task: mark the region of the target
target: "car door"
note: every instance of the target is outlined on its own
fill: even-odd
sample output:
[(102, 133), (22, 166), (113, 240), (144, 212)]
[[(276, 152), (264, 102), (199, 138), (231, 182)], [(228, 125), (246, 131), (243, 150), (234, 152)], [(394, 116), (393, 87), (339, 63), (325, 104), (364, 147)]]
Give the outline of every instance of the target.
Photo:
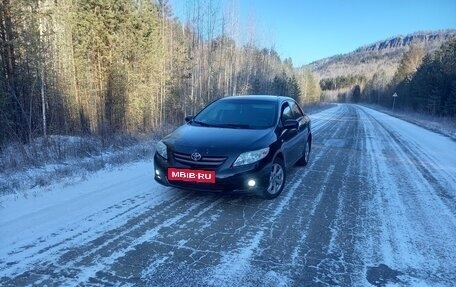
[(300, 154), (301, 156), (303, 152), (306, 144), (309, 131), (309, 118), (303, 113), (301, 109), (297, 103), (293, 101), (289, 103), (291, 107), (293, 114), (294, 118), (298, 121), (299, 125), (297, 137), (299, 138), (298, 149), (298, 150), (302, 152)]
[[(284, 156), (284, 162), (287, 167), (293, 164), (299, 159), (302, 152), (302, 147), (300, 150), (300, 133), (299, 129), (294, 129), (282, 130), (281, 137), (282, 149)], [(282, 126), (286, 120), (292, 119), (296, 119), (296, 115), (293, 112), (292, 107), (289, 102), (283, 102), (281, 110), (281, 116), (280, 118)]]

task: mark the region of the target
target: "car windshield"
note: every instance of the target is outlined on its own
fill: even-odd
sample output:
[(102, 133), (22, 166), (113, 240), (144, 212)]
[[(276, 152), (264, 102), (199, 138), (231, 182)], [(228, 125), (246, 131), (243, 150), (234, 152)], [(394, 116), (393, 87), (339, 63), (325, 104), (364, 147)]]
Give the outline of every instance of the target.
[(192, 124), (204, 126), (208, 126), (228, 128), (263, 129), (272, 127), (276, 121), (277, 117), (277, 104), (275, 101), (265, 100), (238, 100), (224, 100), (214, 102), (203, 110), (193, 119)]

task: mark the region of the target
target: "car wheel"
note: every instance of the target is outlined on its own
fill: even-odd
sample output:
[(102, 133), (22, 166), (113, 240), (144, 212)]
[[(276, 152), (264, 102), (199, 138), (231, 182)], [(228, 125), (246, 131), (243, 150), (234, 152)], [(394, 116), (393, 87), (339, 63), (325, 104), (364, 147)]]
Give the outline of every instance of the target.
[(298, 160), (297, 165), (301, 166), (305, 166), (307, 165), (309, 161), (311, 148), (311, 144), (309, 140), (307, 140), (304, 151), (302, 157)]
[(263, 193), (263, 197), (267, 199), (272, 199), (277, 197), (282, 191), (284, 187), (285, 183), (286, 175), (286, 171), (283, 162), (280, 158), (276, 158), (273, 163), (272, 166), (269, 178), (269, 183), (267, 188)]

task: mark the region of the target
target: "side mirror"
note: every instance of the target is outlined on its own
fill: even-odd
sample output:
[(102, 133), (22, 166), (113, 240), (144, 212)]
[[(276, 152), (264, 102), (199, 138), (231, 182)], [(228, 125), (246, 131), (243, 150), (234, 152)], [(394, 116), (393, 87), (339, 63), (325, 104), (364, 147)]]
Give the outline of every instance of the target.
[(284, 129), (288, 129), (289, 130), (294, 129), (298, 129), (299, 127), (299, 122), (297, 120), (291, 119), (287, 119), (289, 120), (286, 120), (283, 124)]
[(194, 117), (190, 115), (191, 116), (186, 116), (185, 118), (185, 122), (187, 122), (187, 123), (193, 120)]

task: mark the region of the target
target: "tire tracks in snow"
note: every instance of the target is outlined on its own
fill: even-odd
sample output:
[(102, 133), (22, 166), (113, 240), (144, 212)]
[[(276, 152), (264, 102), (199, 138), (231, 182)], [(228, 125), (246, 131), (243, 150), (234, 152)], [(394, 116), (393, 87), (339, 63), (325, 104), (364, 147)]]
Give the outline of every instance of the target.
[[(338, 135), (345, 139), (351, 130), (337, 123), (342, 120), (347, 108), (343, 106), (336, 109), (336, 112), (327, 117), (324, 123), (318, 125), (317, 129), (313, 131), (314, 139), (315, 155), (308, 166), (302, 169), (295, 169), (294, 177), (286, 187), (284, 193), (278, 198), (280, 202), (274, 204), (269, 216), (261, 224), (256, 226), (256, 232), (250, 232), (248, 237), (244, 236), (240, 241), (239, 245), (223, 256), (222, 263), (214, 267), (212, 272), (207, 277), (206, 282), (211, 285), (237, 284), (246, 285), (255, 285), (256, 280), (263, 276), (268, 275), (269, 269), (282, 279), (281, 282), (289, 282), (297, 274), (284, 274), (283, 266), (300, 266), (304, 267), (307, 263), (297, 262), (301, 249), (305, 249), (305, 240), (310, 224), (319, 220), (314, 218), (316, 209), (326, 209), (320, 200), (326, 196), (327, 189), (331, 189), (331, 181), (335, 171), (338, 158), (345, 151), (341, 149), (335, 149), (335, 154), (327, 155), (327, 151), (321, 148), (328, 135)], [(273, 241), (289, 239), (286, 246), (278, 245)], [(308, 194), (306, 184), (310, 182), (318, 182), (319, 186), (313, 184)], [(292, 244), (291, 239), (300, 237), (296, 244)], [(272, 250), (271, 246), (279, 247), (283, 250)], [(294, 220), (298, 220), (298, 224), (293, 224)], [(331, 232), (336, 233), (335, 228)], [(306, 218), (308, 222), (303, 222)]]
[[(332, 124), (338, 129), (334, 130), (327, 129), (323, 135), (322, 146), (326, 154), (317, 163), (321, 175), (309, 174), (308, 186), (304, 185), (300, 188), (309, 188), (317, 192), (310, 193), (312, 202), (307, 197), (297, 198), (295, 202), (302, 204), (291, 208), (290, 210), (301, 210), (300, 216), (301, 220), (295, 228), (298, 235), (297, 243), (294, 248), (290, 262), (303, 266), (301, 270), (294, 268), (294, 272), (290, 272), (294, 282), (310, 282), (323, 285), (353, 285), (353, 276), (359, 273), (361, 263), (354, 253), (354, 240), (360, 206), (360, 191), (364, 177), (359, 167), (357, 157), (360, 152), (360, 133), (357, 114), (351, 106), (344, 106), (343, 124), (338, 121)], [(310, 209), (310, 214), (304, 211)], [(293, 238), (293, 234), (287, 236)]]
[[(63, 240), (51, 246), (33, 248), (34, 252), (27, 255), (16, 264), (7, 264), (8, 267), (1, 270), (5, 277), (9, 275), (12, 277), (10, 281), (25, 279), (30, 280), (38, 279), (43, 274), (49, 273), (44, 270), (52, 270), (52, 274), (40, 279), (41, 284), (55, 284), (59, 278), (66, 282), (68, 278), (75, 277), (79, 271), (96, 261), (102, 261), (104, 257), (109, 257), (113, 250), (125, 248), (125, 242), (129, 240), (133, 241), (134, 237), (129, 235), (136, 232), (139, 229), (152, 223), (154, 216), (150, 216), (150, 212), (144, 212), (148, 206), (153, 206), (155, 211), (155, 209), (165, 205), (158, 214), (165, 212), (168, 208), (173, 208), (177, 203), (185, 201), (185, 197), (190, 195), (177, 194), (170, 197), (168, 193), (156, 194), (156, 197), (149, 201), (149, 197), (140, 196), (143, 202), (141, 204), (128, 208), (121, 217), (119, 212), (105, 222), (98, 222), (111, 228), (98, 230), (95, 234), (84, 229), (78, 231), (70, 237), (65, 237), (66, 233), (63, 234)], [(117, 204), (104, 210), (116, 209)], [(61, 234), (57, 234), (54, 236), (61, 236)], [(79, 226), (83, 228), (83, 223)], [(90, 218), (97, 215), (91, 215)], [(74, 227), (76, 231), (79, 228)], [(136, 186), (141, 188), (141, 185)]]
[[(440, 284), (447, 285), (456, 282), (455, 269), (456, 271), (456, 244), (454, 240), (456, 236), (456, 229), (454, 209), (454, 200), (445, 196), (450, 186), (456, 186), (456, 182), (441, 184), (451, 179), (427, 154), (425, 150), (410, 141), (404, 141), (395, 131), (385, 127), (383, 123), (371, 115), (364, 109), (360, 109), (367, 136), (366, 146), (370, 153), (371, 183), (374, 195), (369, 212), (373, 222), (369, 229), (374, 238), (367, 239), (367, 245), (371, 247), (364, 252), (365, 261), (372, 266), (382, 263), (405, 274), (403, 280), (409, 284)], [(373, 226), (380, 226), (380, 230), (374, 229)], [(380, 250), (375, 250), (376, 246), (380, 246)]]
[(339, 105), (312, 117), (313, 142), (311, 160), (307, 167), (290, 169), (283, 194), (272, 202), (253, 197), (200, 193), (158, 187), (152, 190), (143, 181), (151, 181), (152, 177), (145, 177), (132, 185), (142, 190), (131, 197), (85, 216), (79, 225), (59, 230), (54, 245), (34, 241), (36, 246), (20, 250), (16, 247), (16, 259), (25, 259), (25, 264), (0, 262), (0, 266), (7, 268), (1, 280), (3, 285), (137, 285), (160, 286), (166, 285), (199, 286), (287, 286), (318, 285), (367, 286), (370, 282), (367, 275), (371, 268), (383, 263), (401, 272), (397, 282), (407, 285), (449, 285), (456, 280), (454, 276), (456, 252), (453, 199), (444, 195), (451, 186), (455, 186), (455, 177), (421, 146), (355, 105)]
[[(26, 266), (32, 266), (37, 262), (50, 258), (55, 258), (64, 250), (75, 244), (84, 244), (96, 237), (98, 232), (103, 232), (125, 220), (125, 218), (140, 211), (143, 206), (148, 204), (143, 200), (146, 194), (139, 194), (132, 198), (126, 199), (95, 213), (87, 215), (79, 221), (69, 222), (66, 226), (54, 231), (50, 234), (44, 235), (30, 241), (23, 240), (17, 243), (13, 243), (10, 247), (12, 250), (7, 253), (7, 259), (0, 266), (4, 276), (12, 276), (16, 273), (30, 268)], [(101, 217), (105, 224), (105, 228), (100, 229), (99, 222)], [(145, 185), (140, 185), (140, 181), (135, 180), (132, 184), (137, 183), (139, 187)], [(138, 204), (137, 201), (143, 202)], [(98, 228), (95, 230), (91, 229)]]

